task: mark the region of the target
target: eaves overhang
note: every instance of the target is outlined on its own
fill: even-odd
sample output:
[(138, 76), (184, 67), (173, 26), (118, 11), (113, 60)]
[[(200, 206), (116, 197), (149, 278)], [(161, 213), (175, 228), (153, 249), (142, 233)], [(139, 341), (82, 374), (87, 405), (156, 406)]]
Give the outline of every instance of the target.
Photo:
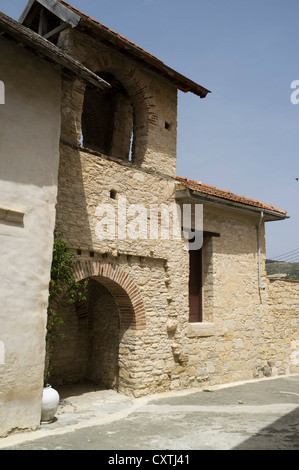
[(91, 71), (82, 64), (74, 59), (59, 48), (38, 34), (1, 12), (0, 13), (0, 35), (16, 41), (18, 45), (30, 49), (40, 57), (49, 61), (60, 68), (63, 73), (80, 78), (90, 85), (104, 90), (112, 87), (106, 82)]
[(204, 194), (199, 191), (189, 189), (176, 189), (175, 196), (176, 200), (181, 201), (184, 203), (192, 203), (205, 204), (211, 206), (215, 206), (220, 207), (224, 209), (235, 210), (245, 212), (249, 214), (261, 215), (262, 213), (265, 222), (275, 221), (288, 219), (289, 217), (286, 212), (278, 211), (261, 206), (254, 206), (249, 204), (237, 202), (229, 200), (224, 199), (220, 197)]
[(205, 98), (211, 91), (193, 81), (166, 65), (160, 60), (123, 36), (115, 32), (93, 18), (89, 17), (79, 10), (62, 0), (29, 0), (19, 20), (24, 25), (30, 27), (34, 17), (40, 14), (40, 9), (45, 8), (50, 12), (59, 18), (61, 22), (66, 24), (99, 40), (110, 47), (114, 48), (155, 72), (161, 75), (176, 85), (177, 89), (185, 93), (189, 92), (193, 93), (201, 98)]

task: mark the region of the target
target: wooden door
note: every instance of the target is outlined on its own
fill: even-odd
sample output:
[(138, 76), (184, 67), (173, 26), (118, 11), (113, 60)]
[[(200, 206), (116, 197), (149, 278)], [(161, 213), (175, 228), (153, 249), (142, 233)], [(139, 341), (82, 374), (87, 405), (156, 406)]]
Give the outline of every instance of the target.
[(190, 311), (189, 318), (189, 322), (202, 322), (202, 249), (198, 250), (193, 250), (189, 251), (190, 266), (189, 281), (189, 307)]

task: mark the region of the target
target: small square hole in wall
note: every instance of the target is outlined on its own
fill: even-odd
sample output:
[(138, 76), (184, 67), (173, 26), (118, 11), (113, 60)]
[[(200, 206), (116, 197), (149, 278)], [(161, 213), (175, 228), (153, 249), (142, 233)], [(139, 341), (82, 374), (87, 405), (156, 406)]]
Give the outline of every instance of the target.
[(77, 255), (81, 256), (80, 255), (82, 254), (82, 250), (80, 249), (77, 250)]
[(166, 130), (170, 130), (171, 124), (169, 122), (165, 121), (165, 128)]
[(94, 252), (90, 252), (90, 257), (93, 258), (94, 258), (95, 254)]
[(110, 190), (110, 198), (115, 200), (117, 195), (117, 194), (116, 190)]

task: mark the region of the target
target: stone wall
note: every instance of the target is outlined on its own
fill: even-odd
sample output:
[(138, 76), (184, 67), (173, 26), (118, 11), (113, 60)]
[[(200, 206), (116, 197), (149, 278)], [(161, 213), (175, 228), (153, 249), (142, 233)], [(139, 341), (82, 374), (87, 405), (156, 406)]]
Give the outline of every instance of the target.
[[(87, 303), (70, 306), (64, 298), (58, 306), (64, 321), (61, 332), (67, 336), (57, 344), (52, 360), (54, 382), (58, 384), (91, 380), (135, 397), (163, 391), (205, 386), (280, 374), (299, 373), (298, 303), (299, 283), (283, 281), (268, 281), (263, 268), (261, 289), (258, 274), (258, 233), (259, 215), (204, 203), (204, 232), (218, 234), (205, 236), (203, 244), (203, 323), (189, 323), (189, 255), (184, 240), (172, 237), (150, 237), (151, 209), (160, 205), (170, 208), (176, 203), (176, 133), (177, 91), (171, 82), (77, 31), (69, 29), (61, 33), (60, 46), (96, 73), (115, 77), (126, 90), (121, 100), (116, 99), (113, 128), (112, 151), (105, 154), (82, 146), (82, 117), (86, 97), (86, 86), (79, 80), (63, 80), (62, 87), (59, 72), (30, 53), (1, 38), (2, 79), (5, 83), (6, 104), (1, 106), (0, 131), (5, 137), (1, 138), (0, 184), (0, 237), (4, 255), (1, 267), (2, 290), (0, 320), (0, 438), (13, 430), (39, 427), (44, 370), (46, 319), (59, 163), (59, 188), (56, 209), (56, 225), (66, 242), (77, 254), (79, 262), (75, 273), (78, 281), (89, 279)], [(115, 237), (105, 238), (100, 231), (103, 204), (115, 210)], [(125, 214), (127, 218), (126, 230), (133, 225), (140, 236), (133, 238), (123, 231)], [(133, 122), (132, 158), (127, 155), (128, 138)], [(120, 119), (125, 116), (129, 127), (122, 133)], [(263, 237), (261, 265), (265, 264), (265, 245)], [(165, 220), (158, 214), (159, 227), (165, 229)], [(128, 213), (134, 204), (136, 211), (134, 217)]]
[(62, 337), (56, 340), (51, 358), (51, 383), (58, 388), (65, 383), (74, 383), (88, 381), (102, 384), (110, 388), (115, 388), (118, 381), (118, 356), (120, 328), (119, 312), (113, 297), (105, 287), (95, 280), (90, 280), (86, 292), (87, 300), (71, 306), (66, 297), (59, 302), (59, 311), (64, 324), (58, 329)]
[[(223, 383), (249, 379), (253, 378), (258, 356), (258, 349), (263, 342), (261, 331), (263, 317), (267, 309), (266, 294), (258, 288), (258, 260), (257, 227), (260, 216), (204, 205), (204, 230), (219, 234), (219, 237), (211, 237), (204, 240), (203, 251), (203, 322), (195, 324), (186, 324), (184, 330), (186, 337), (181, 348), (186, 364), (184, 373), (185, 379), (190, 385)], [(262, 239), (263, 261), (265, 248), (264, 239)], [(266, 284), (265, 271), (261, 280)]]
[[(264, 318), (267, 311), (267, 294), (258, 288), (258, 248), (257, 239), (259, 216), (215, 207), (204, 206), (204, 231), (219, 233), (219, 238), (209, 237), (204, 239), (203, 253), (204, 279), (203, 291), (204, 305), (203, 324), (189, 324), (188, 285), (189, 274), (188, 255), (181, 241), (169, 240), (98, 240), (96, 234), (96, 207), (102, 200), (117, 207), (119, 197), (126, 195), (130, 203), (172, 202), (175, 184), (171, 179), (157, 176), (138, 168), (62, 144), (63, 149), (61, 162), (60, 175), (65, 180), (59, 192), (57, 219), (73, 249), (80, 249), (81, 258), (91, 263), (110, 263), (123, 269), (137, 285), (144, 304), (146, 325), (143, 330), (129, 333), (130, 339), (125, 335), (119, 350), (119, 373), (124, 385), (119, 390), (137, 396), (167, 390), (250, 379), (254, 377), (259, 366), (264, 342), (262, 332)], [(262, 265), (265, 258), (265, 245), (262, 239)], [(118, 195), (111, 200), (110, 191), (113, 187)], [(266, 274), (263, 270), (263, 286), (267, 287)], [(83, 189), (79, 192), (77, 174)], [(75, 157), (81, 163), (76, 166)]]
[[(62, 94), (62, 130), (57, 211), (57, 224), (67, 243), (78, 255), (81, 267), (78, 272), (78, 280), (90, 277), (108, 290), (113, 298), (99, 294), (98, 309), (93, 311), (93, 325), (89, 335), (92, 348), (84, 352), (84, 377), (78, 375), (79, 366), (71, 365), (74, 379), (91, 378), (135, 397), (157, 392), (250, 379), (269, 373), (268, 366), (271, 338), (267, 337), (265, 326), (268, 322), (268, 283), (264, 267), (265, 261), (264, 223), (262, 226), (262, 289), (259, 285), (258, 232), (260, 214), (204, 204), (204, 231), (220, 235), (205, 237), (203, 247), (203, 323), (189, 324), (189, 255), (183, 239), (150, 239), (148, 220), (151, 206), (164, 204), (169, 207), (176, 202), (176, 90), (166, 81), (95, 41), (69, 29), (61, 35), (61, 43), (65, 50), (89, 66), (93, 71), (113, 74), (122, 84), (132, 99), (134, 111), (134, 155), (131, 161), (80, 146), (81, 125), (85, 88), (80, 81), (64, 82)], [(134, 204), (142, 204), (147, 216), (139, 218), (139, 237), (133, 239), (119, 229), (124, 216)], [(99, 229), (103, 216), (99, 208), (104, 204), (113, 208), (117, 217), (113, 221), (116, 237), (101, 237)], [(55, 360), (58, 377), (63, 381), (69, 377), (68, 365), (60, 351)], [(122, 328), (122, 295), (130, 300), (126, 307), (133, 310), (134, 321)], [(70, 335), (71, 351), (82, 348), (75, 335)], [(130, 287), (134, 286), (134, 296), (141, 301), (134, 305), (130, 293)], [(123, 293), (117, 291), (118, 280), (123, 288)], [(94, 339), (98, 336), (103, 339), (100, 346)], [(115, 324), (117, 309), (120, 325)], [(109, 331), (109, 314), (112, 322)], [(64, 361), (65, 369), (59, 366)], [(160, 227), (164, 223), (160, 216)], [(142, 309), (142, 322), (139, 316)], [(118, 359), (115, 352), (118, 346)]]
[[(202, 323), (192, 324), (188, 323), (188, 263), (184, 249), (167, 243), (167, 252), (164, 259), (150, 255), (142, 256), (132, 255), (134, 249), (140, 254), (143, 248), (151, 248), (128, 242), (131, 256), (118, 252), (117, 256), (95, 252), (91, 259), (85, 250), (79, 257), (81, 264), (92, 265), (81, 276), (86, 278), (89, 272), (95, 279), (100, 267), (110, 264), (113, 270), (120, 268), (135, 282), (143, 302), (146, 323), (141, 330), (118, 330), (117, 324), (112, 329), (114, 314), (110, 314), (104, 297), (100, 296), (98, 303), (102, 310), (93, 313), (93, 321), (99, 321), (90, 334), (97, 337), (96, 328), (100, 331), (108, 330), (110, 320), (111, 334), (117, 340), (113, 348), (111, 340), (101, 341), (102, 352), (96, 353), (97, 345), (91, 350), (93, 359), (89, 361), (90, 369), (86, 377), (115, 388), (123, 393), (139, 396), (156, 392), (239, 381), (279, 374), (295, 373), (298, 369), (297, 361), (298, 345), (298, 284), (279, 281), (268, 282), (265, 270), (262, 271), (262, 289), (259, 289), (258, 274), (258, 251), (257, 236), (259, 216), (204, 206), (204, 230), (217, 233), (219, 237), (204, 238), (203, 255), (203, 293), (204, 307)], [(262, 267), (265, 260), (265, 244), (262, 238)], [(109, 373), (113, 376), (106, 382), (104, 375)], [(115, 353), (118, 346), (118, 359)], [(113, 370), (117, 370), (119, 375), (114, 374)], [(95, 365), (98, 361), (98, 373)], [(152, 246), (157, 249), (155, 241)]]
[[(177, 88), (169, 81), (140, 66), (134, 61), (94, 39), (76, 31), (68, 29), (60, 35), (60, 46), (76, 59), (83, 63), (94, 72), (106, 76), (113, 76), (123, 87), (131, 99), (134, 117), (134, 136), (132, 158), (133, 162), (143, 168), (175, 177), (176, 173), (177, 100)], [(66, 104), (61, 108), (65, 117), (62, 129), (62, 137), (75, 144), (79, 143), (81, 136), (81, 118), (83, 109), (85, 88), (76, 83), (72, 91), (69, 82), (65, 88), (66, 99), (71, 106)]]
[[(137, 396), (168, 389), (173, 381), (171, 364), (174, 360), (166, 325), (169, 318), (181, 316), (186, 321), (188, 317), (188, 252), (184, 251), (182, 240), (149, 240), (142, 220), (140, 227), (140, 237), (135, 240), (121, 233), (114, 239), (104, 240), (99, 237), (99, 206), (105, 204), (115, 209), (117, 216), (122, 217), (132, 204), (142, 204), (147, 211), (145, 224), (147, 224), (151, 205), (164, 204), (168, 206), (174, 204), (176, 165), (176, 130), (177, 90), (171, 83), (134, 63), (91, 39), (74, 32), (67, 32), (61, 40), (65, 49), (88, 65), (93, 71), (113, 74), (123, 85), (132, 99), (134, 111), (134, 137), (132, 161), (125, 161), (122, 156), (104, 155), (92, 149), (80, 147), (81, 129), (81, 119), (84, 101), (85, 87), (78, 81), (64, 83), (62, 97), (62, 127), (57, 214), (57, 225), (67, 242), (79, 254), (79, 259), (92, 263), (109, 264), (112, 269), (122, 269), (139, 291), (147, 321), (143, 327), (131, 327), (119, 331), (118, 386), (119, 391)], [(99, 282), (106, 285), (107, 277), (97, 276)], [(100, 381), (101, 377), (94, 371), (92, 375)], [(120, 226), (117, 218), (116, 229)]]
[(263, 363), (260, 365), (263, 367), (267, 366), (271, 368), (271, 374), (276, 375), (299, 373), (299, 282), (290, 280), (274, 280), (269, 280), (268, 292), (269, 290), (269, 307), (267, 317), (263, 320), (264, 340), (264, 353), (262, 357)]

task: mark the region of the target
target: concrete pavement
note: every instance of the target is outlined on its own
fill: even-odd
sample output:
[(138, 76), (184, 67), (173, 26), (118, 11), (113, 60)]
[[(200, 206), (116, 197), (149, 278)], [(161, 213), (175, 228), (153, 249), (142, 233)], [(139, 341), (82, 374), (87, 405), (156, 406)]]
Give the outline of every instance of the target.
[(55, 422), (49, 425), (42, 425), (41, 429), (35, 432), (15, 434), (0, 440), (0, 450), (101, 450), (116, 451), (129, 451), (228, 450), (299, 450), (299, 375), (279, 377), (214, 387), (201, 390), (196, 389), (153, 395), (138, 399), (129, 398), (112, 391), (70, 387), (60, 390), (61, 402)]

